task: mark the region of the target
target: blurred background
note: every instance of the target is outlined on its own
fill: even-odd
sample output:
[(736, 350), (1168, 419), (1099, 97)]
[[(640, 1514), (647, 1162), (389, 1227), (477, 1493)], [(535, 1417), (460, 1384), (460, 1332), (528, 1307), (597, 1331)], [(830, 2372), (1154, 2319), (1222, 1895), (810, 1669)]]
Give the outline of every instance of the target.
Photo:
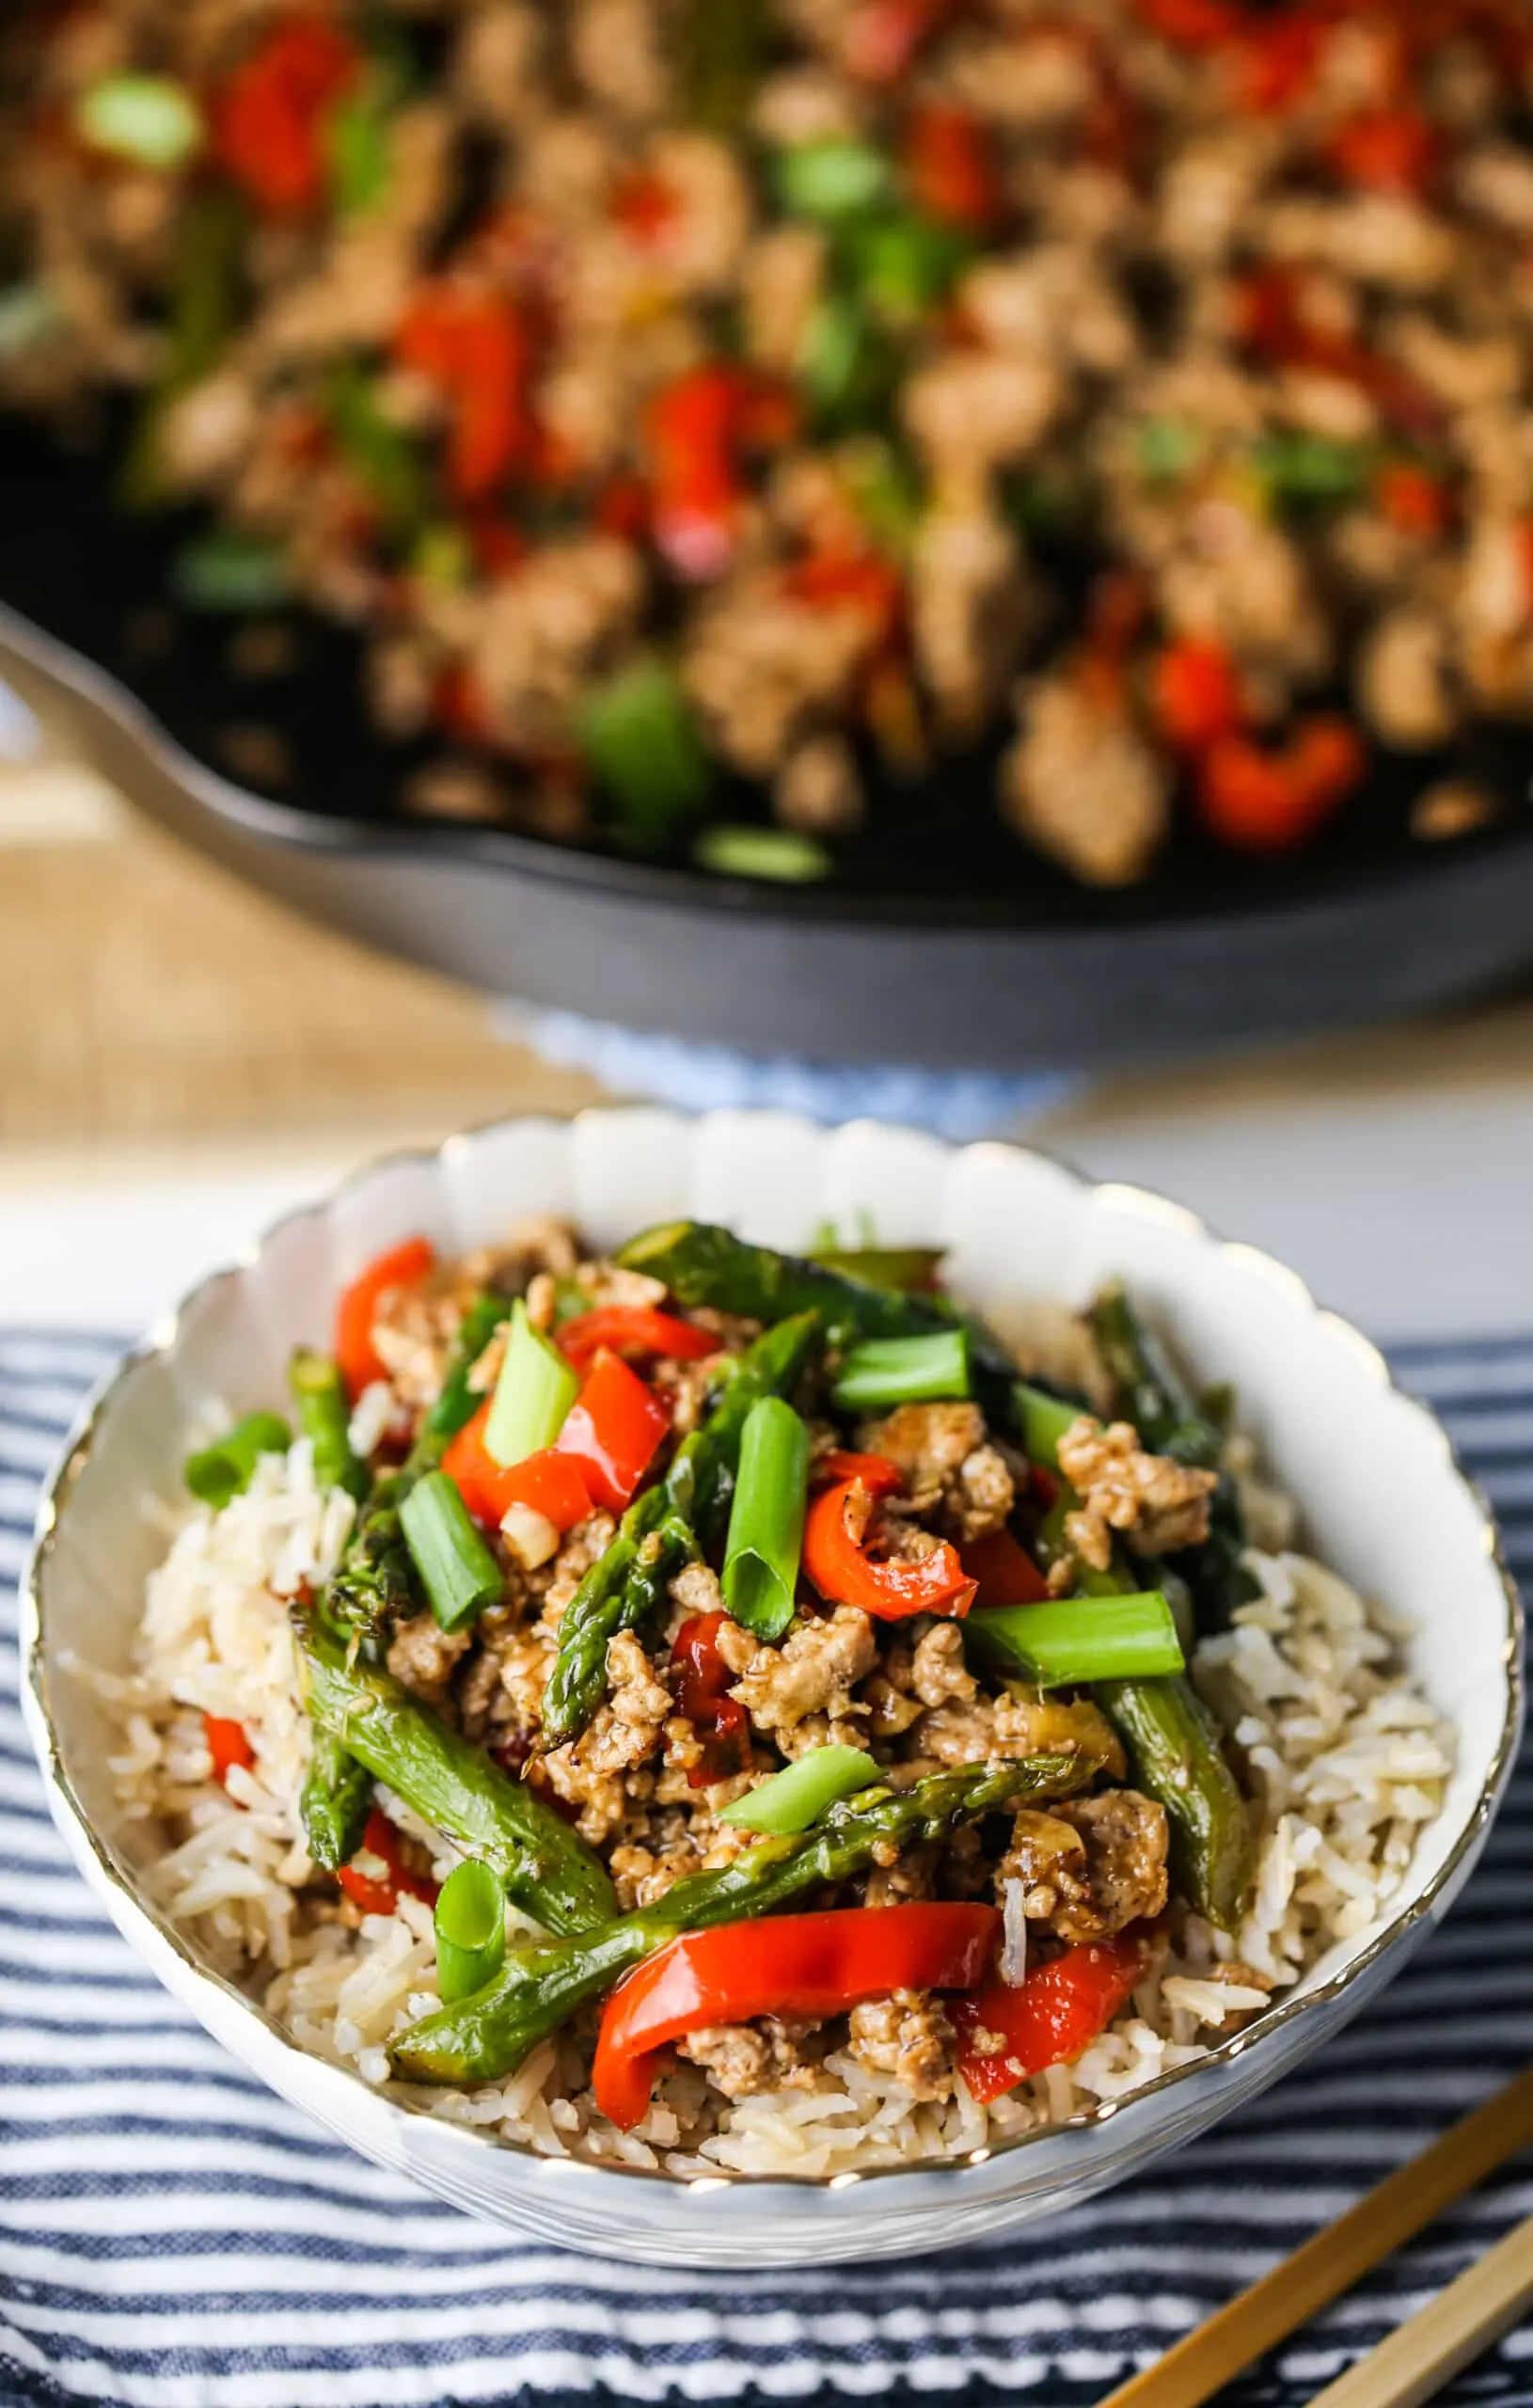
[(506, 1112), (571, 1110), (608, 1095), (890, 1115), (962, 1137), (1023, 1133), (1099, 1175), (1159, 1186), (1277, 1254), (1383, 1336), (1533, 1323), (1526, 1199), (1533, 1187), (1533, 31), (1513, 0), (1443, 0), (1409, 12), (1362, 0), (399, 0), (359, 8), (215, 1), (191, 13), (98, 0), (90, 8), (8, 11), (0, 63), (0, 1318), (131, 1327), (262, 1220), (372, 1153)]

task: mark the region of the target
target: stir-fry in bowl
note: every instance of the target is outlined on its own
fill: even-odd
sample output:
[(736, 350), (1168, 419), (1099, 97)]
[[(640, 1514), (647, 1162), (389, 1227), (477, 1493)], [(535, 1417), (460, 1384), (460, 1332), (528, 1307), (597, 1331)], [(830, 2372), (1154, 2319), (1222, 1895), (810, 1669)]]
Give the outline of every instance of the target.
[(1454, 1771), (1453, 1729), (1404, 1668), (1393, 1622), (1298, 1545), (1293, 1504), (1264, 1482), (1231, 1395), (1200, 1391), (1117, 1285), (1019, 1358), (941, 1288), (940, 1257), (922, 1247), (784, 1256), (698, 1221), (659, 1227), (598, 1258), (563, 1223), (542, 1219), (453, 1260), (412, 1235), (360, 1269), (340, 1295), (328, 1349), (292, 1354), (288, 1395), (215, 1431), (188, 1457), (175, 1538), (149, 1582), (130, 1675), (99, 1675), (119, 1726), (119, 1805), (154, 1838), (145, 1889), (204, 1959), (254, 1991), (300, 2042), (503, 2140), (620, 2166), (821, 2177), (971, 2156), (1181, 2067), (1268, 2009), (1325, 1952), (1377, 1922)]
[(936, 2248), (1061, 2210), (1250, 2099), (1374, 1995), (1467, 1877), (1506, 1779), (1520, 1719), (1517, 1612), (1486, 1516), (1430, 1417), (1391, 1386), (1376, 1354), (1275, 1266), (1137, 1191), (1090, 1187), (1035, 1153), (759, 1115), (599, 1111), (566, 1125), (523, 1119), (386, 1164), (277, 1228), (237, 1270), (205, 1280), (112, 1379), (77, 1431), (46, 1508), (24, 1601), (24, 1693), (61, 1829), (122, 1929), (169, 1988), (257, 2073), (363, 2151), (463, 2205), (560, 2242), (659, 2262), (756, 2266)]
[(299, 601), (360, 631), (375, 721), (401, 747), (410, 806), (769, 878), (827, 876), (840, 845), (978, 767), (1008, 828), (1087, 883), (1135, 883), (1180, 827), (1256, 856), (1300, 848), (1343, 817), (1387, 757), (1386, 808), (1425, 837), (1462, 834), (1503, 808), (1479, 737), (1533, 706), (1533, 482), (1528, 441), (1531, 36), (1519, 0), (1454, 0), (1407, 10), (1367, 0), (669, 0), (161, 8), (95, 0), (64, 12), (22, 13), (2, 173), (12, 280), (0, 296), (0, 386), (16, 400), (76, 422), (123, 394), (122, 503), (176, 513), (170, 590), (182, 607), (231, 615), (254, 705), (236, 771), (280, 791), (284, 764), (258, 706)]

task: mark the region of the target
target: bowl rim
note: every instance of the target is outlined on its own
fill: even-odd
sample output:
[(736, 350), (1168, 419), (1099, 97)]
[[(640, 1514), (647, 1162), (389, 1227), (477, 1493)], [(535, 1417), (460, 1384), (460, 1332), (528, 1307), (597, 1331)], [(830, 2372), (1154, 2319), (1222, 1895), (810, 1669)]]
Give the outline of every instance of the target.
[[(702, 2176), (544, 2154), (481, 2128), (438, 2116), (422, 2101), (370, 2083), (357, 2067), (305, 2048), (258, 1999), (203, 1961), (188, 1936), (144, 1896), (128, 1865), (119, 1866), (73, 1788), (45, 1695), (45, 1591), (50, 1563), (73, 1492), (89, 1462), (98, 1428), (144, 1364), (173, 1355), (183, 1316), (220, 1282), (240, 1279), (290, 1225), (328, 1213), (342, 1197), (402, 1167), (435, 1169), (482, 1140), (515, 1130), (574, 1130), (589, 1123), (638, 1118), (696, 1131), (713, 1120), (772, 1120), (826, 1134), (826, 1125), (799, 1114), (762, 1111), (688, 1112), (640, 1104), (597, 1105), (568, 1115), (531, 1112), (498, 1116), (452, 1133), (437, 1144), (388, 1149), (262, 1226), (234, 1259), (198, 1278), (91, 1389), (76, 1417), (41, 1494), (32, 1543), (19, 1585), (21, 1700), (54, 1817), (80, 1867), (108, 1903), (120, 1930), (127, 1920), (150, 1944), (150, 1971), (165, 1980), (154, 1956), (163, 1947), (178, 1960), (192, 1988), (207, 1986), (262, 2028), (294, 2065), (340, 2077), (370, 2109), (424, 2121), (440, 2146), (478, 2154), (482, 2147), (579, 2188), (594, 2203), (611, 2182), (643, 2181), (672, 2195), (733, 2194), (745, 2202), (828, 2200), (855, 2186), (960, 2181), (1069, 2134), (1096, 2133), (1111, 2123), (1149, 2124), (1158, 2102), (1201, 2075), (1209, 2083), (1256, 2048), (1280, 2040), (1305, 2014), (1342, 2003), (1389, 1958), (1403, 1956), (1451, 1901), (1480, 1848), (1512, 1776), (1525, 1712), (1525, 1610), (1489, 1497), (1468, 1472), (1437, 1412), (1399, 1383), (1380, 1349), (1348, 1318), (1321, 1306), (1302, 1277), (1263, 1249), (1222, 1236), (1192, 1210), (1142, 1184), (1093, 1179), (1048, 1149), (1017, 1141), (984, 1140), (968, 1147), (918, 1133), (944, 1155), (1028, 1155), (1065, 1175), (1082, 1202), (1101, 1198), (1161, 1220), (1171, 1214), (1195, 1243), (1275, 1272), (1294, 1309), (1319, 1322), (1361, 1361), (1383, 1395), (1393, 1397), (1430, 1426), (1446, 1476), (1469, 1501), (1508, 1611), (1501, 1651), (1506, 1681), (1506, 1710), (1482, 1785), (1442, 1864), (1346, 1965), (1311, 1990), (1286, 1994), (1240, 2031), (1127, 2093), (972, 2152), (827, 2175), (752, 2174), (725, 2168)], [(861, 1116), (835, 1128), (888, 1133), (899, 1124)], [(1280, 2046), (1264, 2048), (1274, 2079), (1287, 2061)]]

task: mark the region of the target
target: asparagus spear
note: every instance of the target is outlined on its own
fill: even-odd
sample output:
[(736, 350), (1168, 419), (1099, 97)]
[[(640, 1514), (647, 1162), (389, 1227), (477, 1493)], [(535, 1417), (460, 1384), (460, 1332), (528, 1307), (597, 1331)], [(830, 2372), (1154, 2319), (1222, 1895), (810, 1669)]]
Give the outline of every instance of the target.
[(331, 1733), (316, 1724), (309, 1765), (300, 1798), (300, 1808), (309, 1856), (324, 1871), (336, 1872), (360, 1846), (372, 1791), (372, 1775)]
[(413, 1606), (413, 1571), (399, 1517), (399, 1508), (419, 1479), (438, 1466), (450, 1440), (466, 1423), (482, 1400), (468, 1385), (469, 1372), (510, 1307), (505, 1298), (486, 1291), (468, 1307), (459, 1329), (438, 1397), (425, 1416), (403, 1465), (376, 1483), (361, 1513), (326, 1599), (329, 1619), (371, 1633)]
[(366, 1496), (370, 1482), (367, 1468), (353, 1452), (349, 1437), (349, 1415), (340, 1370), (333, 1359), (310, 1348), (297, 1347), (289, 1359), (289, 1382), (301, 1431), (311, 1442), (315, 1480), (323, 1487), (342, 1487), (357, 1501)]
[(556, 1744), (584, 1728), (604, 1695), (608, 1643), (619, 1630), (638, 1628), (660, 1605), (669, 1577), (690, 1554), (715, 1537), (728, 1509), (745, 1421), (762, 1397), (782, 1394), (796, 1380), (819, 1323), (811, 1310), (779, 1322), (735, 1360), (721, 1397), (704, 1423), (682, 1442), (662, 1482), (641, 1493), (625, 1513), (611, 1545), (586, 1576), (560, 1624), (559, 1644), (544, 1700), (544, 1730)]
[(991, 1383), (1011, 1383), (1016, 1368), (992, 1333), (962, 1317), (938, 1297), (896, 1291), (811, 1260), (746, 1243), (719, 1226), (683, 1221), (655, 1228), (632, 1239), (616, 1256), (618, 1263), (663, 1280), (679, 1301), (689, 1307), (706, 1306), (766, 1322), (812, 1309), (820, 1315), (830, 1342), (839, 1350), (860, 1339), (911, 1336), (949, 1329), (958, 1323), (970, 1330), (974, 1370)]
[(1233, 1610), (1254, 1592), (1241, 1560), (1247, 1542), (1238, 1491), (1223, 1464), (1224, 1443), (1221, 1432), (1204, 1412), (1161, 1342), (1146, 1327), (1120, 1286), (1105, 1289), (1091, 1308), (1090, 1323), (1097, 1344), (1123, 1399), (1125, 1409), (1147, 1447), (1187, 1465), (1217, 1472), (1219, 1481), (1210, 1498), (1209, 1537), (1197, 1547), (1180, 1551), (1177, 1558), (1205, 1626), (1226, 1627)]
[(510, 1896), (558, 1933), (580, 1933), (608, 1921), (616, 1904), (608, 1876), (593, 1853), (555, 1810), (421, 1704), (384, 1671), (348, 1662), (344, 1645), (314, 1621), (299, 1634), (310, 1713), (316, 1724), (422, 1817), (499, 1875)]
[[(1227, 1930), (1237, 1922), (1254, 1875), (1254, 1857), (1245, 1804), (1225, 1754), (1219, 1729), (1186, 1675), (1097, 1681), (1090, 1691), (1124, 1742), (1135, 1784), (1165, 1809), (1170, 1833), (1173, 1874), (1179, 1891), (1208, 1920)], [(1064, 1521), (1080, 1501), (1066, 1485), (1037, 1532), (1036, 1550), (1046, 1564), (1065, 1551)], [(1077, 1563), (1078, 1588), (1089, 1597), (1131, 1594), (1138, 1586), (1132, 1575), (1116, 1565), (1100, 1572)]]
[(846, 1880), (894, 1851), (941, 1840), (958, 1824), (1034, 1798), (1066, 1797), (1088, 1786), (1100, 1767), (1097, 1758), (1055, 1754), (948, 1769), (928, 1776), (903, 1792), (881, 1787), (832, 1804), (820, 1825), (801, 1834), (764, 1838), (726, 1866), (676, 1882), (656, 1905), (628, 1914), (579, 1939), (521, 1950), (479, 1994), (422, 2020), (392, 2046), (395, 2071), (411, 2078), (451, 2083), (499, 2078), (519, 2065), (538, 2041), (647, 1956), (685, 1931), (759, 1916), (808, 1893)]

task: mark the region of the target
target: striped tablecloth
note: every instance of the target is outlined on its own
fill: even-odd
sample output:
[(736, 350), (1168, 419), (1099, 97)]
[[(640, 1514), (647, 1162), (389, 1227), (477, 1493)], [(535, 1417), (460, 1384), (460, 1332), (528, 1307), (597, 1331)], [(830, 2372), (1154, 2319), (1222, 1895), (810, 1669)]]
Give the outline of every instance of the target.
[[(146, 2408), (419, 2408), (508, 2400), (794, 2400), (807, 2398), (1018, 2400), (1074, 2408), (1146, 2362), (1516, 2070), (1533, 2051), (1533, 1761), (1526, 1761), (1478, 1876), (1448, 1924), (1371, 2012), (1264, 2099), (1141, 2180), (1021, 2235), (934, 2258), (749, 2278), (650, 2272), (558, 2253), (462, 2217), (351, 2155), (255, 2083), (150, 1979), (80, 1883), (53, 1830), (15, 1703), (14, 1625), (8, 1597), (0, 1617), (0, 2403), (103, 2400)], [(1298, 2403), (1533, 2209), (1533, 2167), (1524, 2162), (1447, 2218), (1229, 2397), (1241, 2408)], [(1533, 1583), (1533, 1336), (1396, 1350), (1406, 1381), (1433, 1399), (1500, 1507), (1515, 1569)], [(109, 1340), (0, 1333), (0, 1575), (8, 1591), (24, 1560), (39, 1481), (85, 1387), (110, 1359)], [(1524, 2329), (1462, 2381), (1454, 2396), (1533, 2404), (1533, 2328)]]

